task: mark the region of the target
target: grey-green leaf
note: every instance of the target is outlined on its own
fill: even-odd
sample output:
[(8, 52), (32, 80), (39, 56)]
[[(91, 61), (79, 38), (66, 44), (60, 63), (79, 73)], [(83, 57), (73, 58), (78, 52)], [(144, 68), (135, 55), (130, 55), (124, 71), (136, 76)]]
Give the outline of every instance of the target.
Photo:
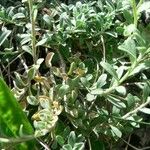
[(58, 135), (57, 134), (56, 139), (59, 145), (63, 146), (65, 142), (64, 138), (62, 136)]
[(5, 30), (7, 29), (3, 30), (1, 34), (0, 35), (0, 47), (3, 43), (11, 33), (11, 31), (9, 30)]
[(123, 86), (118, 86), (117, 88), (116, 86), (116, 90), (119, 94), (123, 95), (126, 95), (126, 88)]
[(127, 53), (128, 53), (128, 54), (132, 59), (136, 59), (136, 48), (135, 41), (129, 37), (123, 44), (118, 47), (119, 49)]
[(68, 143), (73, 147), (76, 142), (76, 136), (74, 131), (71, 131), (68, 138)]
[(39, 102), (37, 98), (36, 97), (31, 95), (32, 96), (27, 96), (27, 101), (30, 105), (34, 105), (34, 106), (38, 105)]
[(22, 13), (19, 13), (15, 14), (12, 18), (12, 20), (18, 19), (25, 18), (25, 15)]
[(91, 94), (96, 95), (102, 95), (104, 91), (100, 88), (98, 89), (91, 90)]
[(69, 90), (69, 85), (62, 85), (59, 90), (58, 93), (60, 97), (63, 97)]
[(150, 93), (150, 86), (147, 82), (144, 86), (143, 91), (143, 100), (146, 101)]
[(97, 88), (100, 88), (106, 84), (107, 74), (103, 74), (98, 78), (97, 83)]
[(113, 132), (117, 137), (121, 138), (122, 134), (122, 132), (117, 128), (111, 125), (110, 126)]
[(104, 62), (102, 62), (100, 63), (103, 68), (109, 73), (118, 81), (118, 79), (119, 81), (118, 76), (116, 72), (112, 66), (108, 63)]
[(72, 149), (71, 145), (67, 144), (63, 146), (61, 150), (72, 150)]
[(148, 108), (141, 108), (140, 111), (146, 114), (149, 114), (150, 116), (150, 109)]
[(73, 150), (84, 150), (84, 143), (82, 142), (78, 143), (75, 143), (74, 148), (73, 146)]
[(111, 96), (108, 96), (108, 101), (114, 105), (119, 108), (126, 108), (126, 107), (125, 103), (121, 100)]
[(87, 102), (88, 101), (93, 101), (96, 97), (96, 96), (89, 93), (86, 95)]

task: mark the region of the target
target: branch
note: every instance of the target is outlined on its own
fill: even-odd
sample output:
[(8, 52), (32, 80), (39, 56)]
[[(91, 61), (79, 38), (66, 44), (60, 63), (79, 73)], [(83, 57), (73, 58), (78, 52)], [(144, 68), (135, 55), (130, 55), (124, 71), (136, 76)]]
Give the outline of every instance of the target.
[(139, 110), (140, 112), (140, 108), (141, 109), (150, 103), (150, 97), (148, 97), (148, 100), (143, 104), (138, 107), (132, 111), (128, 112), (126, 115), (122, 116), (122, 119), (125, 119), (134, 114), (138, 112)]

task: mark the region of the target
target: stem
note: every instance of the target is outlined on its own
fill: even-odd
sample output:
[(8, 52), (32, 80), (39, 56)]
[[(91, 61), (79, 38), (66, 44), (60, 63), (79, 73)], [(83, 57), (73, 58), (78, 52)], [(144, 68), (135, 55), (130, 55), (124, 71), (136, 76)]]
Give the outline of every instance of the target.
[(36, 54), (36, 37), (35, 26), (34, 11), (33, 4), (33, 0), (28, 0), (30, 14), (31, 28), (31, 43), (32, 47), (33, 59), (35, 66), (36, 64), (37, 59)]
[(149, 150), (150, 148), (150, 147), (138, 148), (132, 145), (128, 142), (126, 141), (122, 138), (121, 138), (127, 145), (128, 143), (128, 147), (129, 146), (135, 150)]
[(143, 0), (140, 0), (137, 6), (137, 8), (139, 8), (143, 2)]
[(119, 82), (119, 84), (120, 84), (126, 80), (130, 75), (130, 73), (134, 70), (138, 63), (136, 60), (131, 66), (126, 73), (121, 79)]
[(103, 51), (103, 60), (105, 63), (106, 59), (106, 51), (104, 39), (102, 35), (101, 34), (101, 39)]
[(136, 2), (135, 0), (131, 0), (132, 9), (133, 9), (134, 23), (135, 27), (137, 27), (138, 17), (137, 11)]
[(89, 150), (93, 150), (92, 149), (91, 143), (89, 137), (88, 140)]
[(62, 73), (65, 74), (66, 74), (66, 65), (62, 55), (61, 54), (59, 50), (60, 49), (55, 48), (57, 49), (55, 49), (59, 57), (61, 65)]
[(120, 80), (116, 85), (114, 85), (111, 87), (102, 91), (101, 91), (100, 95), (103, 96), (104, 96), (110, 93), (116, 89), (116, 87), (117, 87), (122, 84), (125, 80), (127, 80), (129, 76), (130, 76), (132, 72), (135, 68), (141, 61), (143, 57), (141, 56), (143, 55), (139, 55), (139, 57), (137, 59), (131, 66), (126, 73)]
[(122, 116), (122, 119), (125, 119), (132, 115), (136, 113), (141, 109), (150, 103), (150, 98), (148, 98), (148, 100), (143, 104), (138, 107), (132, 111), (128, 112), (126, 115)]
[(35, 137), (34, 135), (29, 135), (31, 136), (27, 136), (18, 138), (6, 138), (0, 137), (0, 142), (5, 143), (20, 143), (25, 142), (36, 138)]

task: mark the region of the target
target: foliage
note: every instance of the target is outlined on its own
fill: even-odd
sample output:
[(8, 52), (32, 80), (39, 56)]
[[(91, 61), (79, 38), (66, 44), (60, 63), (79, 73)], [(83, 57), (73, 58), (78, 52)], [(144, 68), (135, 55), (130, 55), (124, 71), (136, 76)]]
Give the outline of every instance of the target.
[[(10, 86), (14, 95), (22, 107), (22, 109), (27, 115), (35, 130), (34, 135), (40, 145), (46, 149), (78, 150), (87, 149), (116, 149), (118, 141), (123, 140), (124, 136), (132, 133), (135, 128), (139, 128), (141, 124), (149, 124), (146, 120), (144, 114), (150, 114), (150, 110), (147, 106), (149, 105), (150, 99), (149, 95), (150, 91), (149, 71), (150, 65), (150, 51), (148, 18), (141, 19), (144, 13), (148, 14), (150, 7), (145, 8), (145, 4), (149, 5), (149, 2), (130, 0), (119, 0), (115, 1), (107, 0), (88, 1), (84, 2), (79, 1), (75, 3), (70, 1), (66, 4), (58, 1), (42, 1), (23, 0), (17, 5), (8, 7), (4, 4), (0, 8), (0, 23), (1, 27), (0, 40), (0, 59), (1, 63), (0, 67), (1, 76), (5, 76), (5, 80)], [(9, 105), (3, 106), (0, 102), (0, 106), (9, 109)], [(14, 125), (11, 124), (7, 126), (11, 130)], [(14, 106), (12, 109), (19, 109)], [(14, 123), (16, 127), (19, 125)]]
[[(12, 94), (1, 78), (0, 81), (0, 117), (1, 123), (0, 125), (1, 131), (0, 135), (4, 137), (2, 138), (1, 136), (0, 141), (6, 143), (16, 142), (17, 143), (22, 142), (21, 139), (16, 139), (13, 141), (14, 140), (10, 138), (14, 136), (17, 137), (20, 133), (20, 136), (22, 136), (26, 134), (33, 134), (33, 129), (31, 125), (27, 119), (25, 115), (22, 111), (20, 106), (17, 102), (17, 101)], [(31, 146), (34, 147), (34, 143), (33, 142), (30, 142), (30, 143), (18, 145), (18, 149), (27, 149)], [(34, 139), (34, 136), (30, 137), (23, 137), (21, 138), (25, 138), (28, 140)], [(7, 137), (9, 139), (6, 139), (6, 135)]]

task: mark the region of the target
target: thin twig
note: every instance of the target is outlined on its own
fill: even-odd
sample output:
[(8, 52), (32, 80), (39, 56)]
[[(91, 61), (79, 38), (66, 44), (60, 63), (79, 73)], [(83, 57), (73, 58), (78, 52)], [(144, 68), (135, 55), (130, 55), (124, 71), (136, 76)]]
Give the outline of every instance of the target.
[(138, 148), (134, 146), (122, 138), (121, 139), (127, 144), (129, 144), (127, 145), (131, 147), (135, 150), (149, 150), (150, 149), (149, 145), (148, 147), (141, 148)]
[(6, 67), (7, 69), (10, 65), (11, 64), (16, 60), (22, 55), (25, 53), (23, 52), (21, 53), (11, 61), (10, 61), (5, 68), (4, 66), (4, 70), (2, 72), (3, 74), (5, 70), (6, 72)]
[(37, 139), (36, 139), (45, 149), (46, 150), (50, 150), (50, 149), (47, 144), (43, 143), (41, 140)]
[(20, 143), (32, 140), (33, 139), (35, 139), (35, 136), (33, 135), (28, 135), (30, 136), (26, 136), (17, 138), (6, 138), (0, 137), (0, 142), (3, 143)]
[(134, 114), (138, 112), (139, 111), (141, 111), (139, 110), (146, 106), (150, 103), (150, 97), (148, 97), (148, 100), (144, 103), (132, 111), (129, 112), (123, 116), (122, 115), (122, 119), (125, 119)]
[(35, 10), (33, 8), (33, 0), (28, 0), (30, 14), (31, 28), (32, 28), (31, 31), (31, 39), (32, 37), (31, 42), (32, 47), (33, 59), (35, 66), (37, 61), (36, 46), (36, 39), (35, 24), (35, 19), (34, 12)]
[(88, 137), (88, 140), (89, 150), (92, 150), (90, 139)]
[(66, 65), (64, 60), (59, 50), (57, 48), (55, 49), (59, 57), (61, 65), (63, 75), (64, 74), (66, 74)]
[(105, 63), (106, 59), (106, 51), (104, 39), (102, 35), (101, 34), (101, 39), (103, 51), (103, 60)]
[[(131, 138), (131, 134), (130, 136), (129, 134), (128, 143), (130, 143)], [(125, 148), (125, 150), (128, 150), (129, 145), (127, 144)]]

